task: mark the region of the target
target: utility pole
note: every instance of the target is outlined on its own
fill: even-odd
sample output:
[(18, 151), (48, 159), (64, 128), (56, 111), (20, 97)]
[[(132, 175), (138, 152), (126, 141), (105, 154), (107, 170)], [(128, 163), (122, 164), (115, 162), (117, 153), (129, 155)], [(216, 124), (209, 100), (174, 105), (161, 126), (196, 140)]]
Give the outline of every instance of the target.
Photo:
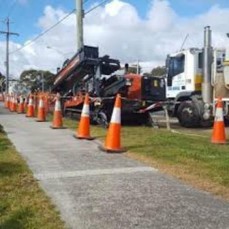
[(45, 84), (44, 77), (44, 72), (42, 70), (41, 74), (41, 78), (42, 86), (42, 91), (43, 93), (45, 89), (44, 85), (45, 87), (44, 82)]
[(0, 31), (1, 34), (5, 34), (6, 36), (6, 63), (5, 61), (6, 65), (6, 93), (8, 93), (9, 89), (9, 39), (10, 35), (14, 35), (19, 36), (19, 34), (17, 33), (10, 32), (10, 21), (8, 17), (6, 20), (7, 30), (5, 31)]
[(140, 74), (140, 69), (139, 62), (139, 58), (137, 61), (137, 74)]
[(83, 21), (84, 15), (83, 4), (83, 0), (76, 0), (76, 8), (77, 24), (77, 47), (79, 51), (84, 45), (83, 32)]

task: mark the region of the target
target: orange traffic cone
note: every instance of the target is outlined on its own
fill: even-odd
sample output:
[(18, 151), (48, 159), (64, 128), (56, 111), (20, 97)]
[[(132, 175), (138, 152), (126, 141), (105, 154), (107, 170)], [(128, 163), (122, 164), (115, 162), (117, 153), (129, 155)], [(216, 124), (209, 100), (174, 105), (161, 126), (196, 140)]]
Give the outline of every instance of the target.
[(38, 114), (37, 116), (38, 120), (36, 121), (41, 122), (45, 122), (46, 120), (46, 114), (44, 104), (43, 96), (40, 96), (40, 98), (38, 108)]
[(8, 104), (9, 96), (7, 95), (5, 95), (4, 107), (7, 108), (8, 108)]
[(62, 114), (61, 109), (61, 105), (60, 98), (57, 94), (56, 98), (54, 111), (53, 120), (51, 128), (54, 129), (63, 129), (66, 127), (63, 127)]
[(121, 105), (121, 96), (118, 94), (117, 94), (113, 111), (107, 134), (105, 143), (103, 147), (101, 147), (102, 150), (107, 152), (118, 153), (125, 152), (126, 150), (121, 147)]
[(11, 96), (10, 101), (10, 105), (9, 109), (12, 113), (13, 112), (13, 108), (14, 98), (15, 97)]
[(75, 137), (79, 139), (82, 139), (93, 140), (94, 138), (90, 136), (90, 117), (89, 100), (89, 96), (90, 95), (86, 94), (83, 107), (81, 114), (81, 116), (79, 125), (78, 130), (74, 136)]
[(11, 108), (11, 96), (9, 94), (8, 99), (8, 103), (7, 107), (9, 110), (10, 112)]
[(26, 113), (28, 106), (27, 102), (28, 104), (28, 99), (26, 95), (24, 102), (24, 109)]
[(217, 102), (216, 109), (214, 124), (213, 129), (212, 137), (211, 142), (217, 144), (224, 144), (226, 143), (226, 139), (225, 128), (223, 114), (223, 103), (221, 98), (219, 98)]
[(30, 94), (29, 101), (27, 108), (27, 112), (26, 117), (35, 117), (35, 113), (33, 101), (33, 96), (31, 95)]
[(46, 95), (44, 99), (44, 101), (45, 113), (48, 114), (49, 110), (49, 99), (47, 95)]
[(18, 108), (18, 114), (23, 114), (25, 112), (24, 107), (24, 103), (23, 98), (21, 95), (20, 98)]
[(12, 103), (12, 110), (10, 111), (14, 112), (17, 112), (17, 97), (15, 96), (13, 96)]

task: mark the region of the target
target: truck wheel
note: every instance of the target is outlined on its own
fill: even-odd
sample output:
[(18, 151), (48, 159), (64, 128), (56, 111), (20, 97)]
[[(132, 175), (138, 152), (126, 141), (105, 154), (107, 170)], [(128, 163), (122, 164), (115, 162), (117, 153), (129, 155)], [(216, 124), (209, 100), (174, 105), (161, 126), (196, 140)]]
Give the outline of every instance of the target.
[(179, 121), (181, 125), (182, 126), (187, 128), (196, 127), (200, 126), (200, 119), (197, 108), (196, 108), (195, 104), (191, 101), (185, 101), (187, 102), (182, 102), (179, 107), (177, 111), (177, 116)]

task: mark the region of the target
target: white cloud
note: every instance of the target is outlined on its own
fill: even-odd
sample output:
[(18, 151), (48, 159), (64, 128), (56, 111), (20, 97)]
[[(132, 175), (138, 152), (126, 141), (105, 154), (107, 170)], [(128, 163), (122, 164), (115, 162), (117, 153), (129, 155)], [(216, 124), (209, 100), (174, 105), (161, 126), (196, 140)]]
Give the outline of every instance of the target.
[[(150, 71), (150, 63), (152, 68), (158, 65), (163, 65), (167, 54), (171, 52), (177, 51), (180, 47), (186, 34), (190, 34), (184, 47), (202, 46), (203, 42), (203, 28), (207, 25), (211, 25), (213, 32), (213, 44), (222, 47), (229, 43), (225, 35), (228, 26), (229, 16), (229, 8), (222, 8), (218, 5), (213, 5), (209, 10), (202, 14), (187, 18), (179, 16), (173, 9), (168, 0), (153, 0), (150, 8), (145, 19), (140, 17), (136, 8), (132, 5), (121, 0), (113, 0), (104, 7), (100, 7), (86, 15), (84, 31), (85, 44), (99, 47), (101, 56), (107, 54), (114, 58), (120, 59), (123, 63), (126, 62), (134, 63), (139, 59), (142, 65), (146, 66), (145, 71)], [(75, 15), (72, 15), (57, 27), (49, 32), (35, 43), (22, 50), (11, 55), (11, 72), (18, 76), (24, 69), (32, 67), (53, 70), (62, 63), (66, 57), (76, 50), (76, 42)], [(38, 20), (37, 25), (43, 31), (48, 28), (62, 18), (66, 13), (61, 9), (48, 6), (44, 10), (43, 14)], [(4, 59), (5, 44), (0, 43), (0, 58)], [(14, 50), (18, 48), (18, 44), (11, 43), (10, 49)], [(3, 68), (3, 63), (0, 63), (0, 67)], [(51, 47), (48, 50), (47, 46)]]

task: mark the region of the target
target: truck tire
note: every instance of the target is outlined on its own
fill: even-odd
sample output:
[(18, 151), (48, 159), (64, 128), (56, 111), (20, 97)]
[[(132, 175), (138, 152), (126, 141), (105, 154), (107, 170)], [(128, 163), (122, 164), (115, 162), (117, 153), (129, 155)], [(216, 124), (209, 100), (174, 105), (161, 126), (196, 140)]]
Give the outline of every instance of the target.
[(200, 119), (198, 110), (194, 103), (191, 101), (186, 101), (181, 103), (177, 111), (177, 116), (179, 121), (181, 125), (182, 126), (187, 128), (198, 127), (200, 126)]

